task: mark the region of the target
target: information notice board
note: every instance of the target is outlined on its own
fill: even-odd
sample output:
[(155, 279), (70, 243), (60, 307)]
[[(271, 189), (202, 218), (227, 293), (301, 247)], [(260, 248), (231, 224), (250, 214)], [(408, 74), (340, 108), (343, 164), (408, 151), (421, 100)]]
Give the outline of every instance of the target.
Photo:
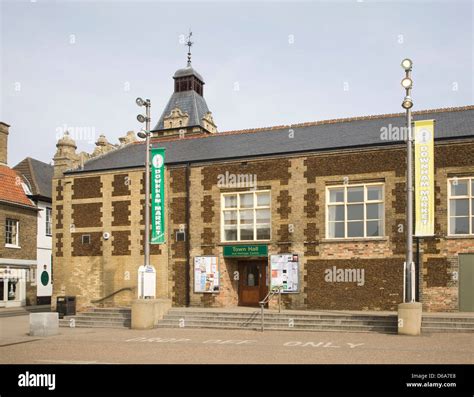
[(219, 293), (219, 275), (218, 258), (214, 256), (200, 256), (194, 258), (194, 292), (199, 293)]
[(283, 287), (282, 292), (286, 293), (299, 292), (299, 264), (298, 255), (294, 254), (283, 254), (279, 255), (270, 255), (271, 279), (271, 288), (280, 286)]

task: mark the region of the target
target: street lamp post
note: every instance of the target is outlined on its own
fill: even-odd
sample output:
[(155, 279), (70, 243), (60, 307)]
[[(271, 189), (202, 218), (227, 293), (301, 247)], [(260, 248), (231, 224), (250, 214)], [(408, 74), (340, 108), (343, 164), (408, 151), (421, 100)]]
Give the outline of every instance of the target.
[[(139, 106), (143, 106), (147, 109), (144, 117), (141, 113), (137, 116), (137, 120), (142, 123), (145, 122), (145, 130), (140, 131), (137, 135), (141, 138), (146, 138), (145, 144), (146, 148), (145, 151), (146, 155), (145, 166), (145, 225), (144, 250), (144, 264), (147, 269), (150, 265), (150, 158), (149, 154), (150, 146), (150, 137), (151, 133), (150, 128), (150, 122), (151, 120), (150, 115), (151, 101), (148, 99), (144, 100), (141, 98), (137, 98), (135, 103)], [(140, 297), (144, 296), (140, 291)]]
[(406, 110), (407, 138), (407, 172), (406, 176), (407, 194), (406, 219), (407, 217), (406, 230), (406, 248), (405, 285), (405, 291), (404, 302), (414, 302), (415, 296), (412, 289), (415, 285), (413, 264), (413, 176), (413, 172), (412, 153), (413, 149), (412, 120), (411, 108), (413, 107), (413, 102), (411, 96), (411, 91), (413, 84), (411, 73), (413, 64), (411, 60), (407, 58), (402, 61), (401, 65), (405, 71), (406, 75), (401, 82), (402, 87), (406, 89), (406, 94), (401, 106)]

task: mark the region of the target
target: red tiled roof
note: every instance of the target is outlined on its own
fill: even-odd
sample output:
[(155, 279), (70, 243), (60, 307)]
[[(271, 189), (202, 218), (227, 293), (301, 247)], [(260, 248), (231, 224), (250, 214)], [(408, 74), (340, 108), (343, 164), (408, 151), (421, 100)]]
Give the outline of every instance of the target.
[(23, 205), (29, 206), (34, 208), (35, 207), (26, 195), (23, 189), (21, 182), (21, 177), (12, 169), (7, 166), (0, 166), (0, 200)]

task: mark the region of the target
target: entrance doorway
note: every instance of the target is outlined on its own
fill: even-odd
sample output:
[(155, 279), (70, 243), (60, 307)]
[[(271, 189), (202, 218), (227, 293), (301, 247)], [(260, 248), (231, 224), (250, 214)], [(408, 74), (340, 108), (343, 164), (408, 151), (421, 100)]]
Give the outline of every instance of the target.
[(460, 254), (459, 257), (459, 311), (474, 312), (474, 254)]
[(249, 261), (239, 261), (238, 265), (239, 269), (239, 306), (259, 306), (259, 302), (264, 299), (268, 292), (267, 269), (267, 262), (260, 260), (253, 260)]

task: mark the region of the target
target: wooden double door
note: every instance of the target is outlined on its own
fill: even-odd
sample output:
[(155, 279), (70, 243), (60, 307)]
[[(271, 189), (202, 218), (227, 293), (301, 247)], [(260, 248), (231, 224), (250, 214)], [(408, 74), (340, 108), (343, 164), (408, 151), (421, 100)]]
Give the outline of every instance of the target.
[(247, 261), (238, 261), (239, 275), (239, 306), (259, 306), (259, 302), (263, 300), (268, 292), (267, 267), (267, 260), (251, 260)]

